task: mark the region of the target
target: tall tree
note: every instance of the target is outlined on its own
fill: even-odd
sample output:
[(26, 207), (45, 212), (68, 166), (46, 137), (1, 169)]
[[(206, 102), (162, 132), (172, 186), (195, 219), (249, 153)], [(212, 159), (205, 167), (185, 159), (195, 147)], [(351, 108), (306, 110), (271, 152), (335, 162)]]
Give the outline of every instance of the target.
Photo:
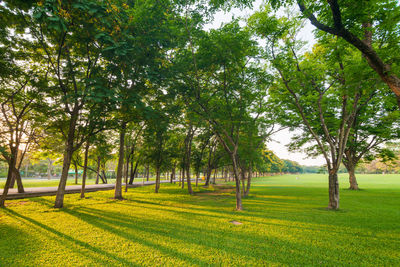
[[(396, 108), (396, 103), (391, 92), (386, 93), (378, 87), (382, 86), (379, 81), (376, 83), (369, 83), (375, 87), (373, 98), (369, 102), (369, 104), (364, 106), (358, 110), (349, 138), (347, 147), (344, 152), (343, 162), (349, 174), (349, 189), (354, 190), (359, 189), (355, 173), (356, 165), (363, 159), (371, 160), (373, 158), (385, 153), (387, 151), (381, 146), (386, 142), (400, 138), (400, 113)], [(360, 79), (368, 79), (367, 76)], [(361, 70), (358, 75), (362, 74)]]
[(189, 104), (189, 108), (208, 122), (212, 129), (218, 141), (230, 157), (236, 183), (236, 210), (243, 210), (241, 197), (238, 150), (240, 142), (240, 131), (248, 122), (253, 120), (250, 113), (258, 109), (260, 101), (265, 95), (265, 89), (268, 83), (268, 76), (263, 73), (257, 64), (258, 49), (255, 41), (251, 40), (251, 35), (248, 31), (241, 29), (237, 21), (227, 24), (217, 30), (212, 30), (208, 33), (197, 34), (190, 20), (187, 16), (185, 25), (188, 38), (188, 50), (182, 52), (181, 63), (184, 69), (181, 71), (180, 80), (184, 82), (179, 85), (180, 91)]
[[(272, 99), (276, 102), (277, 111), (280, 112), (280, 123), (293, 129), (302, 129), (301, 133), (295, 137), (292, 143), (292, 148), (299, 148), (310, 142), (314, 143), (306, 149), (311, 155), (322, 154), (326, 161), (329, 174), (329, 209), (339, 209), (339, 185), (337, 175), (358, 110), (367, 105), (371, 98), (372, 90), (362, 90), (369, 84), (367, 80), (360, 81), (356, 71), (362, 69), (362, 63), (358, 58), (354, 60), (352, 50), (345, 44), (338, 40), (314, 46), (312, 53), (301, 54), (302, 44), (295, 39), (300, 23), (283, 17), (278, 19), (269, 15), (268, 8), (261, 12), (257, 13), (251, 18), (250, 22), (258, 34), (267, 39), (267, 53), (279, 79), (276, 84), (271, 90)], [(269, 26), (265, 27), (268, 22)]]
[[(66, 2), (47, 0), (36, 4), (32, 13), (32, 18), (29, 22), (31, 35), (42, 48), (37, 52), (43, 52), (43, 64), (48, 66), (48, 73), (49, 85), (47, 89), (47, 97), (53, 99), (48, 103), (51, 119), (50, 124), (59, 129), (64, 139), (65, 145), (63, 159), (63, 168), (55, 203), (56, 208), (63, 208), (65, 188), (72, 155), (86, 140), (88, 136), (95, 133), (83, 134), (88, 122), (82, 115), (92, 110), (91, 105), (102, 105), (107, 106), (106, 98), (113, 94), (108, 89), (100, 58), (104, 45), (97, 36), (104, 30), (110, 30), (104, 26), (109, 25), (111, 15), (107, 11), (107, 4), (91, 1), (74, 1)], [(105, 112), (105, 109), (98, 109)], [(100, 118), (102, 114), (97, 114)]]
[(9, 171), (3, 194), (0, 198), (0, 206), (4, 206), (4, 203), (9, 187), (13, 187), (15, 180), (18, 186), (18, 192), (24, 192), (21, 176), (19, 170), (25, 155), (30, 149), (39, 135), (41, 119), (37, 110), (43, 101), (43, 95), (40, 91), (40, 88), (44, 83), (41, 77), (43, 70), (40, 65), (35, 63), (35, 58), (33, 52), (37, 47), (29, 40), (24, 40), (24, 34), (26, 27), (21, 26), (24, 16), (10, 10), (8, 6), (5, 4), (0, 7), (2, 15), (0, 23), (4, 26), (0, 32), (0, 86), (1, 90), (0, 99), (0, 147), (2, 147), (0, 154), (9, 164)]

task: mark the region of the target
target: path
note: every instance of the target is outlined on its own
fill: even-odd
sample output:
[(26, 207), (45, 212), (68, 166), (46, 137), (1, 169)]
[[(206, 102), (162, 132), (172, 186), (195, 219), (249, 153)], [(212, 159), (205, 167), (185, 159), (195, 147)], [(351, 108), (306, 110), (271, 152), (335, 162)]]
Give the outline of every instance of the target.
[[(36, 197), (43, 196), (52, 196), (56, 194), (58, 187), (33, 187), (31, 188), (25, 188), (25, 193), (18, 193), (16, 189), (10, 189), (7, 196), (6, 200), (15, 199), (19, 199)], [(90, 185), (86, 185), (85, 192), (92, 192), (99, 191), (112, 190), (115, 188), (115, 184), (94, 184)], [(65, 193), (66, 194), (80, 193), (82, 185), (74, 185), (70, 186), (66, 186)], [(128, 188), (132, 188), (151, 185), (155, 185), (155, 181), (146, 181), (144, 182), (135, 182), (131, 185), (128, 185)], [(163, 180), (162, 179), (161, 183), (168, 183), (171, 181)], [(0, 189), (0, 195), (4, 194), (3, 193), (3, 189)]]

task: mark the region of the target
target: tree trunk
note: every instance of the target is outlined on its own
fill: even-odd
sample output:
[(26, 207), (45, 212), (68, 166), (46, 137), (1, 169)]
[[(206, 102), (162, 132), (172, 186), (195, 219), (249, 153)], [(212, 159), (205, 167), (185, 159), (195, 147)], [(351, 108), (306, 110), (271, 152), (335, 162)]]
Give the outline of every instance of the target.
[(196, 185), (195, 185), (197, 188), (199, 179), (200, 175), (200, 172), (197, 172), (196, 175)]
[(13, 171), (10, 184), (9, 188), (12, 189), (15, 187), (16, 176), (14, 172), (14, 168), (13, 167)]
[(23, 193), (25, 192), (24, 189), (22, 182), (22, 180), (19, 169), (15, 168), (14, 169), (14, 176), (17, 183), (18, 193)]
[(228, 170), (224, 169), (223, 176), (224, 174), (224, 181), (227, 182), (227, 176)]
[(134, 156), (132, 153), (132, 156), (130, 160), (130, 173), (129, 184), (132, 184), (134, 180)]
[(84, 164), (83, 169), (82, 182), (81, 193), (80, 197), (83, 198), (85, 198), (85, 191), (86, 181), (87, 173), (88, 157), (89, 145), (89, 141), (86, 141), (85, 151), (84, 156)]
[(170, 180), (171, 185), (175, 179), (175, 177), (176, 167), (174, 166), (171, 173)]
[(339, 185), (337, 173), (337, 170), (333, 169), (330, 169), (329, 172), (329, 204), (328, 209), (336, 210), (339, 209)]
[(357, 181), (355, 174), (355, 170), (354, 169), (349, 172), (349, 181), (350, 185), (349, 189), (352, 190), (359, 190), (358, 184)]
[(73, 144), (71, 140), (68, 145), (65, 152), (64, 151), (63, 162), (63, 166), (60, 180), (57, 193), (56, 195), (55, 208), (61, 208), (63, 207), (63, 203), (65, 191), (66, 184), (68, 176), (68, 173), (71, 161), (73, 151), (72, 150), (72, 146)]
[(101, 176), (103, 184), (107, 184), (108, 183), (106, 174), (104, 170), (105, 169), (102, 170), (103, 176)]
[(207, 168), (206, 175), (206, 177), (205, 186), (209, 186), (211, 178), (211, 174), (212, 170), (211, 168)]
[(215, 186), (216, 182), (217, 169), (215, 169), (213, 177), (213, 182), (212, 182)]
[(131, 174), (129, 184), (133, 184), (134, 179), (137, 175), (137, 171), (139, 160), (137, 160), (133, 169), (132, 171), (131, 169)]
[(241, 175), (242, 189), (242, 196), (245, 197), (245, 186), (246, 174), (245, 170), (242, 169), (241, 171)]
[(235, 180), (236, 188), (236, 210), (243, 210), (241, 194), (240, 189), (240, 175), (238, 169), (237, 161), (236, 156), (235, 154), (230, 154), (231, 159), (233, 164), (233, 175)]
[(188, 189), (188, 193), (191, 195), (193, 195), (193, 191), (191, 181), (190, 169), (191, 161), (191, 157), (192, 141), (194, 132), (191, 124), (190, 124), (187, 135), (185, 139), (185, 154), (184, 171), (186, 171), (187, 185)]
[(155, 189), (155, 193), (158, 193), (159, 192), (160, 184), (160, 169), (158, 165), (156, 168), (156, 174)]
[(124, 144), (126, 128), (126, 124), (124, 121), (121, 126), (119, 142), (119, 156), (117, 169), (117, 173), (115, 187), (115, 191), (114, 198), (122, 200), (123, 199), (122, 194), (122, 178), (123, 174), (124, 156)]
[(253, 175), (252, 171), (252, 167), (250, 165), (250, 167), (247, 179), (247, 184), (245, 193), (245, 197), (247, 197), (249, 194), (251, 183), (252, 175)]
[(76, 163), (74, 161), (73, 166), (74, 164), (75, 176), (75, 184), (78, 184), (78, 168)]
[(124, 174), (125, 180), (125, 192), (129, 191), (128, 190), (128, 182), (129, 170), (129, 166), (130, 156), (128, 156), (126, 157), (125, 172), (125, 176)]
[(150, 167), (151, 166), (147, 165), (146, 181), (149, 181), (150, 171)]
[(184, 183), (185, 179), (185, 171), (184, 166), (181, 170), (181, 175), (182, 173), (181, 178), (181, 188), (184, 189), (184, 187), (185, 181)]
[(187, 181), (188, 193), (191, 195), (195, 194), (193, 192), (193, 191), (191, 183), (190, 170), (190, 164), (189, 162), (189, 166), (186, 167), (186, 175)]
[(98, 155), (97, 160), (97, 166), (96, 177), (95, 184), (98, 184), (99, 183), (100, 169), (100, 161), (101, 159)]
[(15, 165), (15, 161), (14, 157), (11, 157), (10, 159), (8, 171), (7, 178), (3, 191), (3, 193), (0, 198), (0, 208), (4, 208), (5, 206), (5, 200), (7, 196), (11, 182), (11, 181), (13, 174), (13, 166)]
[(352, 190), (359, 190), (358, 184), (357, 181), (355, 174), (355, 165), (349, 161), (345, 163), (344, 164), (348, 172), (349, 176), (349, 182), (350, 186), (349, 189)]
[(75, 130), (77, 121), (79, 114), (79, 110), (76, 102), (71, 117), (68, 132), (66, 144), (64, 153), (63, 158), (63, 166), (59, 184), (58, 188), (54, 208), (62, 208), (64, 199), (65, 189), (68, 177), (68, 173), (71, 162), (72, 156), (74, 150), (74, 146)]

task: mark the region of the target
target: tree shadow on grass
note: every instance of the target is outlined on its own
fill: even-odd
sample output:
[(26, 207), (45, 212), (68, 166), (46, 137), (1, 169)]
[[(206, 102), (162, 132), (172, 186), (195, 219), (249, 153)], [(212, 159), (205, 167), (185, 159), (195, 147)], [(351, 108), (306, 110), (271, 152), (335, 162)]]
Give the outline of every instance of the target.
[[(249, 232), (241, 232), (239, 228), (229, 228), (224, 230), (212, 229), (207, 229), (193, 225), (185, 224), (178, 220), (175, 220), (176, 216), (170, 216), (166, 218), (155, 218), (153, 219), (129, 215), (124, 213), (80, 206), (69, 208), (63, 208), (62, 212), (72, 215), (96, 227), (131, 241), (140, 243), (150, 248), (156, 249), (165, 255), (178, 258), (188, 263), (204, 266), (221, 263), (213, 257), (214, 261), (211, 263), (177, 249), (167, 246), (163, 246), (153, 241), (146, 239), (139, 235), (143, 234), (154, 240), (164, 239), (173, 240), (180, 243), (187, 244), (179, 247), (185, 247), (198, 246), (202, 249), (203, 253), (211, 249), (223, 252), (229, 259), (232, 264), (238, 259), (246, 258), (247, 260), (260, 263), (260, 259), (264, 259), (271, 263), (288, 264), (293, 263), (293, 258), (287, 258), (285, 250), (291, 249), (291, 256), (300, 259), (306, 258), (310, 264), (315, 260), (312, 257), (303, 255), (304, 244), (299, 243), (295, 241), (292, 242), (271, 236), (265, 236), (257, 234), (250, 235)], [(182, 215), (187, 218), (194, 214), (190, 212), (174, 211), (178, 214)], [(282, 256), (275, 259), (264, 256), (270, 254), (275, 254), (276, 252)], [(307, 246), (307, 250), (317, 250), (320, 248), (313, 246)], [(253, 255), (249, 255), (248, 247), (254, 247)], [(124, 205), (128, 202), (116, 202), (115, 205)], [(209, 216), (219, 220), (221, 216)], [(160, 210), (167, 207), (163, 206), (158, 208)], [(157, 210), (157, 205), (152, 209)], [(142, 207), (141, 208), (148, 209), (148, 207)], [(229, 225), (227, 219), (226, 224)], [(125, 229), (121, 231), (121, 227)]]
[[(90, 208), (86, 208), (82, 206), (75, 206), (77, 207), (63, 208), (60, 211), (76, 217), (100, 229), (104, 230), (121, 237), (157, 250), (165, 255), (167, 255), (178, 258), (189, 263), (196, 263), (205, 266), (209, 264), (201, 259), (191, 257), (191, 256), (164, 246), (157, 244), (156, 243), (118, 229), (117, 226), (129, 227), (138, 232), (143, 232), (143, 228), (150, 223), (156, 224), (160, 222), (158, 220), (157, 222), (144, 219), (137, 223), (132, 223), (136, 218), (118, 213), (112, 213), (107, 211)], [(53, 204), (49, 200), (41, 198), (37, 198), (32, 201), (44, 204), (49, 207)], [(80, 212), (77, 210), (96, 211), (94, 215), (87, 212)], [(149, 231), (150, 234), (157, 234), (157, 231)], [(116, 215), (123, 217), (118, 220)], [(119, 201), (117, 202), (112, 202), (115, 204), (122, 203)], [(161, 226), (159, 233), (164, 230)], [(106, 214), (110, 214), (108, 218)]]
[[(33, 238), (30, 234), (25, 231), (20, 230), (18, 227), (10, 225), (11, 224), (0, 222), (0, 266), (21, 266), (27, 263), (24, 257), (26, 254), (26, 248), (35, 244), (37, 240)], [(30, 257), (34, 257), (31, 252)]]
[[(161, 238), (174, 239), (189, 246), (199, 246), (206, 251), (211, 248), (219, 251), (223, 251), (225, 255), (233, 259), (238, 258), (245, 258), (256, 262), (272, 251), (286, 255), (285, 251), (290, 248), (292, 257), (307, 259), (310, 264), (314, 261), (313, 257), (302, 253), (304, 249), (316, 251), (320, 249), (316, 246), (306, 246), (295, 241), (291, 242), (286, 240), (279, 239), (271, 236), (251, 235), (247, 232), (234, 231), (230, 232), (217, 230), (207, 231), (200, 227), (196, 227), (192, 225), (180, 224), (176, 221), (170, 220), (162, 222), (161, 220), (140, 218), (130, 216), (116, 212), (112, 212), (82, 207), (72, 210), (68, 209), (64, 211), (88, 222), (99, 228), (109, 231), (122, 237), (142, 243), (150, 247), (153, 247), (165, 254), (193, 263), (205, 266), (211, 264), (198, 258), (194, 258), (168, 247), (164, 247), (147, 240), (140, 238), (133, 234), (116, 228), (117, 225), (133, 230), (135, 233), (140, 232), (150, 235), (155, 235)], [(284, 256), (279, 259), (275, 259), (274, 263), (287, 264), (293, 263), (293, 258), (289, 259)], [(248, 247), (260, 247), (264, 248), (255, 255), (249, 255)], [(225, 239), (230, 242), (220, 243), (214, 243), (209, 240)]]
[[(253, 212), (248, 214), (241, 214), (238, 216), (240, 221), (246, 223), (260, 224), (270, 226), (275, 226), (290, 229), (314, 231), (324, 232), (328, 234), (338, 234), (344, 236), (349, 236), (350, 240), (356, 235), (359, 237), (377, 239), (384, 241), (392, 241), (400, 244), (400, 239), (389, 237), (377, 237), (376, 235), (363, 233), (365, 229), (353, 229), (352, 231), (347, 228), (342, 230), (333, 229), (338, 225), (316, 223), (311, 221), (297, 220), (285, 218), (282, 216), (273, 216), (264, 214), (262, 215), (255, 215)], [(161, 209), (164, 211), (170, 212), (180, 216), (197, 216), (201, 219), (204, 218), (224, 219), (228, 222), (238, 215), (234, 212), (229, 212), (213, 210), (207, 210), (202, 208), (186, 207), (171, 207), (156, 203), (145, 201), (134, 201), (132, 202), (146, 203), (145, 208), (157, 211)], [(136, 207), (131, 204), (132, 200), (124, 203), (117, 203), (121, 205), (129, 206)], [(253, 217), (264, 219), (263, 221), (250, 219)], [(293, 224), (304, 224), (301, 226), (295, 225)], [(280, 223), (275, 221), (283, 221)]]
[[(132, 265), (134, 264), (124, 259), (93, 246), (85, 242), (76, 239), (72, 237), (60, 232), (53, 228), (37, 221), (31, 218), (18, 213), (12, 210), (9, 209), (5, 210), (10, 216), (23, 221), (27, 224), (35, 225), (36, 227), (57, 237), (59, 243), (65, 246), (65, 241), (79, 246), (84, 249), (77, 249), (73, 251), (76, 252), (88, 258), (93, 259), (97, 262), (101, 262), (102, 258), (101, 256), (105, 255), (107, 258), (117, 262), (122, 263), (126, 265)], [(89, 251), (89, 253), (85, 251), (85, 249)]]

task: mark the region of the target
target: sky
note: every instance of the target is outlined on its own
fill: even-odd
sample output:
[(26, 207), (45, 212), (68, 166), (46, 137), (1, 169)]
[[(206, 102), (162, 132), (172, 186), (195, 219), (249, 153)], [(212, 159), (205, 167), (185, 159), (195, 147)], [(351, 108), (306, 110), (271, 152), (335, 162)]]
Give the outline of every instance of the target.
[[(282, 130), (271, 137), (271, 141), (267, 143), (267, 147), (273, 151), (276, 155), (282, 159), (287, 159), (291, 160), (296, 161), (302, 165), (313, 166), (318, 166), (322, 165), (326, 163), (322, 156), (315, 158), (310, 158), (302, 152), (289, 152), (286, 146), (290, 141), (293, 134), (286, 130)], [(263, 2), (260, 0), (254, 1), (253, 8), (247, 8), (242, 10), (235, 8), (227, 12), (221, 11), (216, 13), (213, 22), (205, 26), (206, 29), (217, 28), (221, 26), (221, 24), (231, 21), (233, 16), (236, 18), (240, 17), (245, 18), (249, 16), (259, 9)], [(307, 22), (302, 30), (299, 35), (299, 38), (303, 40), (308, 42), (310, 46), (315, 43), (312, 32), (314, 28), (311, 24)]]

